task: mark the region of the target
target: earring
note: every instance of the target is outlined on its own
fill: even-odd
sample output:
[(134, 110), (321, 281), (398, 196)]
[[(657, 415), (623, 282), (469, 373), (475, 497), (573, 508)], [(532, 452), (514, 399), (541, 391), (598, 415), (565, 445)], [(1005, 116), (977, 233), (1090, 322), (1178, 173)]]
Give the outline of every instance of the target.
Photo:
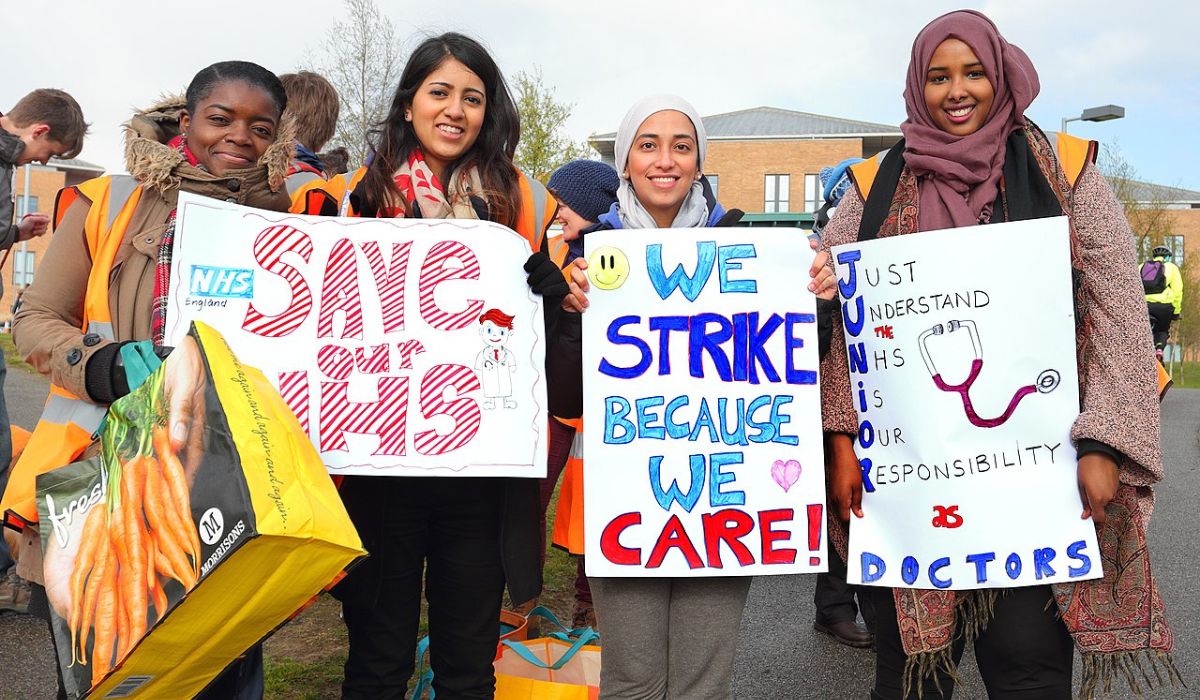
[(412, 120), (412, 116), (411, 112), (406, 111), (404, 118), (406, 122), (411, 122)]

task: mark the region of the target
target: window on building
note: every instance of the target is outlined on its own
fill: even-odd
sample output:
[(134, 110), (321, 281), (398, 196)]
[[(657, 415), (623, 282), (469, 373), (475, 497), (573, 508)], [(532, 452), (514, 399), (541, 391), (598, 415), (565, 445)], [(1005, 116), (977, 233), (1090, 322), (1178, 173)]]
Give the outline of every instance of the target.
[(28, 286), (32, 283), (34, 275), (35, 259), (35, 253), (32, 251), (23, 251), (17, 250), (12, 252), (13, 261), (13, 285), (18, 288), (23, 288)]
[(39, 205), (38, 196), (28, 196), (28, 209), (26, 209), (26, 199), (24, 195), (15, 195), (15, 205), (14, 209), (18, 219), (22, 217), (27, 213), (33, 213), (39, 211)]
[(821, 206), (823, 202), (822, 191), (818, 174), (806, 174), (804, 177), (804, 212), (809, 213), (815, 213)]
[(719, 188), (718, 190), (719, 176), (716, 174), (706, 174), (704, 177), (706, 178), (715, 198), (719, 198)]
[(1172, 261), (1178, 265), (1182, 265), (1184, 261), (1184, 236), (1180, 235), (1169, 235), (1164, 237), (1164, 245), (1172, 250)]
[[(1183, 265), (1185, 248), (1184, 239), (1184, 235), (1168, 235), (1163, 237), (1161, 245), (1165, 246), (1172, 251), (1172, 261), (1177, 265)], [(1144, 236), (1139, 239), (1139, 251), (1141, 260), (1150, 260), (1153, 248), (1157, 247), (1158, 243), (1153, 242), (1149, 236)]]
[(765, 179), (765, 188), (764, 213), (785, 213), (789, 211), (790, 174), (766, 174)]

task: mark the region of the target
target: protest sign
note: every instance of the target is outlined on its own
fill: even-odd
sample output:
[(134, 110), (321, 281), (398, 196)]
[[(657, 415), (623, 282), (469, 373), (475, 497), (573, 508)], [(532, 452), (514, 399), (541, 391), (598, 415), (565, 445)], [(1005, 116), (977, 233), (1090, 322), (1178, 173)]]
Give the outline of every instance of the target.
[(542, 298), (529, 292), (522, 268), (530, 253), (527, 241), (513, 230), (484, 221), (307, 217), (251, 209), (182, 193), (179, 200), (166, 335), (168, 343), (181, 337), (194, 319), (217, 327), (245, 363), (261, 368), (277, 386), (333, 473), (408, 476), (545, 476), (546, 439)]
[(734, 229), (597, 231), (587, 236), (590, 308), (583, 314), (585, 532), (588, 575), (660, 577), (784, 574), (826, 570), (825, 498), (814, 296), (805, 289), (813, 253), (798, 231)]
[(855, 445), (863, 475), (863, 519), (850, 518), (849, 582), (933, 590), (1013, 587), (1101, 577), (1101, 563), (1092, 522), (1083, 520), (1076, 478), (1076, 455), (1069, 433), (1080, 409), (1067, 218), (1063, 217), (888, 238), (835, 247), (853, 399), (860, 418)]

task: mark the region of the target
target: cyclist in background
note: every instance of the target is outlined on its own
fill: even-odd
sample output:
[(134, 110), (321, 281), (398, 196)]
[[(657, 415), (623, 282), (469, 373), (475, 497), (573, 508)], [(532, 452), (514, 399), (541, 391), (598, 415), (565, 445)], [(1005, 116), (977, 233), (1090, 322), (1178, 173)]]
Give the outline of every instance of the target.
[(1172, 250), (1165, 246), (1156, 246), (1151, 253), (1151, 259), (1143, 263), (1141, 272), (1157, 358), (1161, 362), (1163, 358), (1164, 348), (1168, 341), (1171, 321), (1180, 318), (1183, 295), (1183, 278), (1178, 266), (1172, 261)]

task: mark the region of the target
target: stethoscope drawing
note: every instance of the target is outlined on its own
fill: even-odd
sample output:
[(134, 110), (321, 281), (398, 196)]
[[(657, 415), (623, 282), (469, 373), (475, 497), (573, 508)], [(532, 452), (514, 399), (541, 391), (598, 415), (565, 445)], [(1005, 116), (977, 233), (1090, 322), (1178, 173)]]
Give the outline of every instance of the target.
[[(980, 417), (973, 406), (969, 393), (982, 368), (983, 362), (981, 345), (976, 324), (970, 320), (954, 320), (945, 325), (938, 324), (920, 334), (918, 338), (920, 353), (935, 385), (941, 391), (956, 393), (960, 395), (968, 421), (973, 425), (984, 428), (998, 427), (1008, 421), (1023, 398), (1033, 393), (1049, 393), (1059, 386), (1061, 378), (1057, 370), (1047, 369), (1039, 374), (1035, 384), (1020, 387), (1014, 394), (1003, 414), (998, 417), (989, 419)], [(974, 355), (969, 374), (964, 382), (952, 385), (946, 382), (936, 368), (930, 357), (926, 342), (930, 336), (952, 333), (961, 329), (967, 329), (970, 338)]]

